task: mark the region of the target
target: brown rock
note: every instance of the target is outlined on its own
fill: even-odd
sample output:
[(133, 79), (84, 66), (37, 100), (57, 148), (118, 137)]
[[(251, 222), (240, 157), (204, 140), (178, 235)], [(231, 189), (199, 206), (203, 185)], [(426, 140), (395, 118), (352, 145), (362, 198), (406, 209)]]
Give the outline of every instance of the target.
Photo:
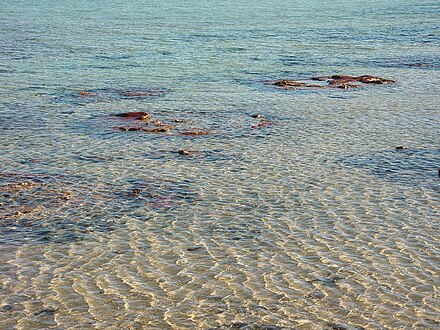
[(305, 87), (306, 85), (305, 83), (301, 83), (294, 80), (278, 80), (273, 82), (273, 85), (281, 87)]
[(162, 122), (156, 119), (153, 119), (153, 124), (157, 126), (171, 126), (167, 124), (165, 124)]
[(98, 94), (97, 92), (85, 91), (81, 91), (80, 90), (79, 95), (84, 97), (91, 96), (97, 96)]
[(366, 84), (388, 84), (396, 82), (393, 80), (383, 78), (369, 75), (356, 76), (336, 75), (330, 76), (323, 76), (313, 77), (310, 79), (320, 81), (324, 81), (328, 82), (329, 86), (339, 88), (346, 89), (354, 87), (361, 87), (357, 84), (349, 84), (354, 82), (358, 82)]
[(252, 128), (257, 128), (266, 127), (275, 126), (276, 124), (275, 122), (269, 121), (263, 121), (256, 125), (253, 125)]
[(358, 77), (358, 81), (363, 83), (370, 84), (384, 84), (395, 83), (395, 81), (388, 79), (384, 79), (384, 78), (367, 75), (363, 75)]
[(136, 120), (149, 121), (151, 117), (147, 112), (126, 112), (128, 113), (123, 113), (112, 115), (114, 116), (123, 118), (128, 119)]
[(147, 128), (143, 130), (147, 132), (158, 133), (164, 133), (169, 132), (175, 128), (173, 125), (164, 125), (162, 124), (161, 126), (153, 128)]
[(306, 83), (293, 80), (277, 80), (275, 81), (269, 82), (270, 84), (286, 89), (306, 88), (323, 88), (327, 87), (325, 85), (311, 84)]

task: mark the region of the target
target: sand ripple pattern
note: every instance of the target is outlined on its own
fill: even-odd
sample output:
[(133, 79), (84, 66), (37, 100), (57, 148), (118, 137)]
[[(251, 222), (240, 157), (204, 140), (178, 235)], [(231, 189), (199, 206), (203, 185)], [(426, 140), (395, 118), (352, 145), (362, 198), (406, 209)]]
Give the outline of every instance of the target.
[(235, 187), (235, 180), (224, 181), (221, 186), (206, 186), (204, 194), (215, 198), (158, 213), (150, 212), (144, 217), (123, 216), (111, 233), (96, 233), (92, 238), (64, 244), (53, 242), (46, 244), (1, 247), (3, 259), (9, 261), (1, 266), (3, 309), (0, 320), (3, 328), (31, 329), (56, 328), (104, 329), (115, 328), (138, 329), (205, 329), (244, 323), (254, 326), (273, 325), (290, 329), (321, 329), (343, 324), (348, 327), (370, 329), (425, 328), (435, 328), (438, 324), (438, 289), (433, 281), (439, 275), (438, 244), (434, 223), (439, 211), (431, 196), (422, 190), (408, 191), (379, 187), (365, 189), (363, 182), (376, 179), (354, 171), (351, 175), (359, 175), (358, 180), (346, 182), (346, 172), (337, 170), (314, 180), (304, 172), (295, 176), (295, 182), (286, 181), (286, 176), (276, 174), (277, 169), (253, 168), (253, 176), (261, 177), (263, 169), (270, 180), (261, 179), (258, 186), (244, 182), (232, 195), (228, 192)]
[[(438, 0), (389, 1), (280, 1), (272, 6), (263, 1), (144, 1), (118, 1), (108, 5), (101, 1), (3, 1), (0, 24), (0, 330), (54, 329), (239, 330), (397, 330), (440, 329), (440, 269), (439, 86)], [(395, 84), (354, 89), (280, 90), (263, 82), (333, 74), (374, 75), (396, 80)], [(147, 125), (123, 121), (111, 115), (127, 112), (148, 112), (152, 118), (177, 127), (167, 132), (116, 130), (116, 126)], [(210, 132), (196, 136), (181, 134), (190, 131)]]

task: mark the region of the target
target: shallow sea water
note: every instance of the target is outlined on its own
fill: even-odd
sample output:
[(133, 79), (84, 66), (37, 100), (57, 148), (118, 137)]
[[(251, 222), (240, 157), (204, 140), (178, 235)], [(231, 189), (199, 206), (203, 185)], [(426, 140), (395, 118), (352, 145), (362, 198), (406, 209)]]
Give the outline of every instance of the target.
[[(267, 329), (438, 329), (440, 321), (439, 277), (440, 155), (440, 64), (439, 3), (433, 0), (323, 1), (160, 1), (63, 2), (22, 0), (2, 4), (0, 11), (0, 329)], [(349, 89), (281, 90), (263, 82), (275, 79), (298, 79), (327, 74), (375, 75), (395, 80), (395, 84)], [(185, 118), (171, 133), (125, 132), (113, 128), (133, 124), (110, 115), (130, 111), (145, 111), (164, 123)], [(163, 94), (144, 97), (123, 96), (124, 91), (163, 90)], [(260, 120), (252, 115), (260, 114), (275, 124), (256, 128)], [(208, 129), (210, 135), (186, 136), (181, 132)], [(79, 95), (81, 91), (99, 92), (98, 96)], [(178, 154), (179, 150), (196, 151), (188, 156)]]

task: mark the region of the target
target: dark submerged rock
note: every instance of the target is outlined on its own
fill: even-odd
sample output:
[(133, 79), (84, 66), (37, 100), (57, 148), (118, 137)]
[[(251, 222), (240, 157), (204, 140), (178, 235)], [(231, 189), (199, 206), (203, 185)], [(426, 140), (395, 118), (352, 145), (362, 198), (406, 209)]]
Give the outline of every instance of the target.
[(44, 309), (42, 309), (39, 311), (33, 314), (36, 316), (43, 315), (52, 315), (58, 310), (53, 307), (48, 307)]
[(167, 125), (165, 126), (155, 127), (151, 128), (138, 126), (129, 127), (131, 126), (124, 126), (114, 127), (114, 129), (121, 131), (129, 132), (138, 131), (154, 133), (165, 133), (169, 132), (175, 128), (175, 127), (171, 125)]
[(282, 330), (282, 328), (278, 327), (279, 326), (269, 325), (263, 325), (258, 329), (263, 330)]
[(136, 89), (132, 90), (128, 90), (121, 92), (120, 93), (121, 96), (127, 98), (146, 98), (154, 96), (160, 96), (168, 92), (167, 90), (159, 89)]
[(191, 252), (199, 250), (203, 248), (202, 246), (191, 246), (193, 247), (189, 247), (188, 246), (187, 251)]
[(186, 156), (190, 156), (191, 154), (191, 152), (186, 150), (180, 150), (179, 149), (178, 154)]
[(353, 327), (342, 324), (331, 323), (327, 325), (329, 326), (331, 330), (365, 330), (365, 328), (357, 326)]
[(175, 123), (185, 123), (190, 121), (186, 119), (184, 119), (172, 118), (174, 119), (170, 120)]
[(125, 89), (125, 90), (109, 88), (102, 88), (104, 89), (86, 90), (82, 90), (76, 93), (82, 99), (89, 101), (115, 100), (118, 99), (137, 99), (141, 100), (146, 98), (162, 96), (170, 90), (160, 89), (149, 89), (145, 88), (133, 89)]
[(199, 151), (183, 150), (180, 150), (176, 152), (181, 156), (190, 157), (202, 157), (207, 155), (203, 152)]
[(145, 127), (136, 127), (124, 126), (120, 126), (118, 127), (114, 127), (115, 130), (126, 131), (124, 132), (141, 131), (147, 131), (149, 130)]
[(218, 326), (214, 328), (210, 328), (206, 330), (282, 330), (282, 328), (275, 325), (265, 325), (253, 324), (249, 324), (242, 322), (235, 322), (235, 323)]
[(126, 97), (144, 97), (156, 95), (154, 93), (146, 91), (125, 91), (127, 92), (123, 92), (120, 94)]
[(336, 275), (334, 276), (332, 276), (314, 279), (308, 282), (312, 283), (316, 282), (320, 283), (320, 284), (328, 287), (332, 287), (336, 286), (337, 282), (340, 280), (344, 279), (345, 278)]
[(183, 135), (190, 136), (194, 136), (207, 135), (211, 133), (207, 131), (206, 131), (187, 131), (180, 133)]
[(2, 311), (6, 312), (10, 312), (14, 310), (14, 306), (12, 305), (6, 304), (8, 305), (3, 305), (1, 308)]

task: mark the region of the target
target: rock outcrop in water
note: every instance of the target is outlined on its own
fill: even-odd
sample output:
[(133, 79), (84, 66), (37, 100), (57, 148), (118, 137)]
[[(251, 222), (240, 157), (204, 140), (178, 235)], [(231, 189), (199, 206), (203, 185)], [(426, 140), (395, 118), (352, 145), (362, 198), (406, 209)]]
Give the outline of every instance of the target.
[(151, 116), (146, 112), (128, 112), (124, 113), (114, 114), (113, 116), (127, 119), (136, 120), (140, 120), (148, 122), (151, 118)]
[(334, 75), (331, 76), (323, 76), (313, 77), (310, 79), (317, 81), (325, 81), (329, 83), (329, 85), (338, 85), (356, 82), (367, 84), (388, 84), (396, 82), (393, 80), (383, 78), (369, 75), (356, 76)]
[[(394, 80), (368, 75), (357, 76), (335, 75), (330, 76), (318, 76), (303, 80), (291, 80), (283, 79), (271, 81), (267, 82), (267, 84), (273, 85), (283, 89), (314, 89), (335, 88), (346, 89), (353, 88), (357, 88), (362, 86), (366, 84), (375, 84), (380, 85), (387, 84), (391, 84), (395, 82)], [(313, 83), (315, 81), (319, 81), (323, 83)]]
[[(168, 123), (164, 123), (156, 118), (152, 118), (149, 113), (140, 111), (141, 112), (128, 112), (110, 115), (116, 119), (137, 121), (141, 122), (135, 125), (131, 126), (126, 125), (113, 127), (115, 130), (127, 132), (138, 132), (161, 133), (169, 133), (177, 127)], [(178, 132), (176, 134), (184, 136), (199, 136), (211, 134), (208, 130), (200, 129), (189, 130), (184, 127), (180, 127)], [(175, 119), (175, 118), (170, 121), (177, 124), (183, 124), (189, 121), (185, 119)]]

